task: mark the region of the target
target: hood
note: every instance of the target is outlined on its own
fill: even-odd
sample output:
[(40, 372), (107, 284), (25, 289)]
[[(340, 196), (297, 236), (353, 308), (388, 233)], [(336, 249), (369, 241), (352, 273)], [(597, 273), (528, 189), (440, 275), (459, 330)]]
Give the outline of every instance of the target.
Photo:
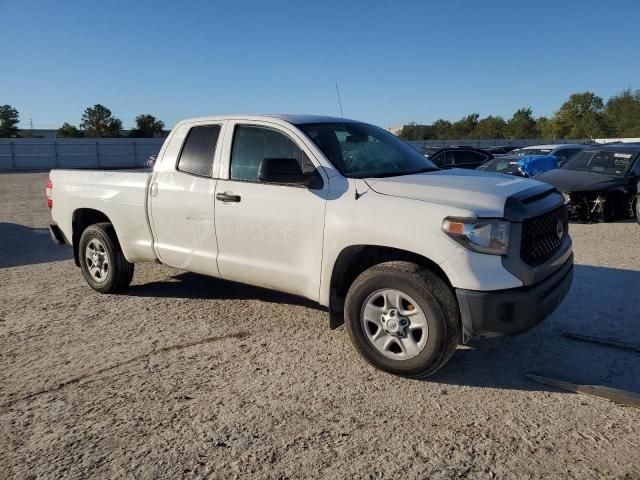
[(563, 192), (594, 191), (598, 191), (626, 184), (626, 179), (623, 177), (612, 176), (599, 173), (574, 170), (561, 168), (541, 174), (537, 179), (551, 184), (559, 190)]
[(506, 198), (514, 194), (541, 184), (540, 182), (518, 177), (508, 176), (501, 174), (462, 169), (447, 169), (421, 174), (383, 178), (370, 178), (365, 180), (372, 190), (381, 194), (446, 205), (471, 211), (477, 216), (488, 217), (503, 217)]

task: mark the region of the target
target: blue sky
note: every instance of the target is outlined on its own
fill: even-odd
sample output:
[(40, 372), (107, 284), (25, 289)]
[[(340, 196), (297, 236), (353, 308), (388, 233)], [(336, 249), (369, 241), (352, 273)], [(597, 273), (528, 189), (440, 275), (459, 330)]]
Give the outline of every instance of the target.
[(0, 75), (0, 104), (10, 103), (20, 111), (23, 126), (33, 119), (34, 128), (53, 128), (65, 121), (78, 125), (83, 109), (98, 102), (107, 106), (129, 127), (138, 113), (152, 113), (170, 126), (180, 119), (200, 115), (245, 112), (283, 112), (339, 114), (334, 83), (339, 82), (345, 116), (387, 126), (413, 121), (427, 123), (439, 118), (455, 120), (471, 112), (509, 117), (518, 107), (531, 106), (535, 115), (549, 115), (573, 92), (591, 90), (605, 98), (626, 88), (640, 88), (640, 2), (636, 1), (420, 1), (203, 1), (124, 1), (90, 2), (0, 0), (0, 43), (3, 47)]

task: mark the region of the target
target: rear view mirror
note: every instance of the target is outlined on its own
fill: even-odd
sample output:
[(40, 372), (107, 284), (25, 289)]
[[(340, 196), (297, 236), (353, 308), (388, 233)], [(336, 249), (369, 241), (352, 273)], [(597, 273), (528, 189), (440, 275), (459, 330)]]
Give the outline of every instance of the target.
[(261, 182), (290, 185), (298, 185), (316, 188), (319, 180), (321, 183), (321, 178), (317, 173), (313, 174), (304, 174), (298, 161), (292, 158), (266, 158), (261, 161), (258, 171), (258, 177)]

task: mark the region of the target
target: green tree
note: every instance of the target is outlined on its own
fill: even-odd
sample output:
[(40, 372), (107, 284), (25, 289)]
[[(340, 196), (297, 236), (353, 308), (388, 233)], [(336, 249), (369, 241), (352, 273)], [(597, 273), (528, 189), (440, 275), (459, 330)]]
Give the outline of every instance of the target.
[(62, 127), (57, 130), (56, 137), (59, 138), (80, 138), (84, 136), (82, 131), (81, 131), (76, 127), (66, 122), (62, 126)]
[(473, 113), (464, 117), (460, 120), (452, 124), (452, 133), (455, 138), (472, 138), (475, 130), (478, 124), (479, 118), (479, 113)]
[(553, 130), (554, 126), (553, 121), (547, 117), (538, 117), (536, 120), (536, 125), (538, 133), (538, 137), (544, 139), (554, 139), (555, 134)]
[(587, 91), (571, 95), (567, 101), (562, 105), (554, 117), (555, 129), (558, 138), (589, 138), (604, 137), (608, 135), (611, 129), (608, 125), (604, 112), (604, 103), (601, 97)]
[(111, 111), (106, 107), (100, 104), (97, 104), (92, 107), (88, 107), (83, 113), (80, 128), (84, 130), (85, 136), (90, 137), (119, 137), (119, 133), (122, 128), (122, 123), (120, 119), (113, 117)]
[(450, 121), (442, 119), (438, 119), (432, 124), (433, 130), (433, 138), (441, 140), (444, 139), (450, 139), (455, 138), (453, 135), (452, 123)]
[(418, 140), (417, 136), (417, 132), (416, 125), (413, 121), (408, 124), (404, 125), (401, 129), (398, 134), (399, 137), (405, 140)]
[(17, 124), (19, 123), (19, 114), (17, 110), (9, 105), (0, 106), (0, 137), (8, 138), (17, 136), (18, 132)]
[(157, 120), (153, 115), (147, 114), (141, 114), (136, 117), (136, 128), (132, 129), (129, 134), (129, 137), (142, 138), (150, 138), (162, 136), (163, 130), (165, 125), (161, 120)]
[(640, 90), (632, 92), (629, 88), (619, 94), (610, 98), (605, 107), (605, 115), (607, 122), (611, 129), (611, 134), (617, 137), (640, 137)]
[(496, 116), (488, 116), (478, 121), (474, 131), (473, 132), (472, 137), (478, 139), (500, 139), (505, 138), (505, 131), (506, 123), (502, 117)]
[(532, 108), (521, 108), (516, 111), (508, 121), (505, 130), (507, 138), (518, 139), (524, 139), (537, 138), (538, 132), (536, 122), (532, 115)]
[(406, 140), (427, 140), (433, 138), (433, 127), (428, 125), (419, 125), (414, 122), (410, 122), (409, 124), (403, 126), (398, 135), (400, 137)]

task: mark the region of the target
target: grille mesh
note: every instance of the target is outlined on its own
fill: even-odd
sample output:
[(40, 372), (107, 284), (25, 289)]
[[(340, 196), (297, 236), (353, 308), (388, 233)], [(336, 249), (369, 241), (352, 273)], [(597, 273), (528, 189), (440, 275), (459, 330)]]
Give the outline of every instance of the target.
[[(550, 258), (560, 247), (568, 234), (568, 215), (566, 206), (564, 205), (550, 212), (524, 221), (522, 228), (522, 240), (520, 254), (523, 261), (532, 266), (540, 265)], [(558, 237), (558, 224), (559, 220), (562, 224), (562, 235)]]

